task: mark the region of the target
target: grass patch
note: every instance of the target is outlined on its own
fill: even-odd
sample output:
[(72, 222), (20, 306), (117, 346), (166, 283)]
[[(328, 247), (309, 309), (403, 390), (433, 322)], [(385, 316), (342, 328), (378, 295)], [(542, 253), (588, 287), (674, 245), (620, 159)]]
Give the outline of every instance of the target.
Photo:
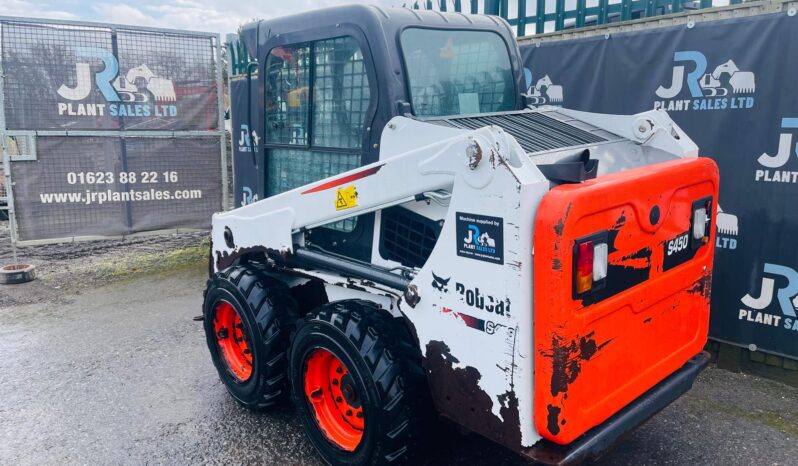
[(798, 436), (798, 420), (789, 416), (786, 417), (780, 413), (769, 410), (756, 410), (746, 409), (736, 405), (717, 400), (707, 400), (693, 396), (689, 393), (684, 397), (685, 401), (691, 405), (691, 409), (695, 411), (713, 411), (764, 425), (790, 435), (794, 435)]
[(159, 252), (132, 254), (110, 260), (102, 260), (93, 267), (106, 279), (114, 280), (128, 278), (143, 274), (157, 274), (202, 266), (206, 266), (210, 241), (206, 238), (193, 245), (182, 248)]
[(798, 425), (783, 417), (777, 413), (771, 412), (764, 412), (762, 413), (756, 413), (751, 416), (753, 418), (768, 426), (786, 433), (798, 436)]

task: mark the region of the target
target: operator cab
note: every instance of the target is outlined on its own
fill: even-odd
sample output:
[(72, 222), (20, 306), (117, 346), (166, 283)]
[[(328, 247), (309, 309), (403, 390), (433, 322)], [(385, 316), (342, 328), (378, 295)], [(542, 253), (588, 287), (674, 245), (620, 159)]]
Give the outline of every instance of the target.
[[(260, 199), (267, 197), (374, 162), (379, 159), (381, 135), (388, 121), (398, 115), (427, 119), (510, 111), (524, 108), (522, 67), (517, 46), (509, 26), (503, 18), (405, 9), (385, 9), (371, 5), (352, 5), (314, 11), (273, 20), (251, 23), (243, 28), (241, 36), (251, 54), (257, 58), (258, 70), (257, 90), (249, 88), (251, 128), (258, 128), (261, 135), (257, 160)], [(375, 214), (366, 214), (313, 229), (306, 236), (307, 241), (322, 249), (365, 261), (371, 261), (374, 247)], [(440, 227), (436, 222), (427, 222), (428, 233), (436, 238)], [(405, 265), (420, 266), (425, 258), (402, 260)]]

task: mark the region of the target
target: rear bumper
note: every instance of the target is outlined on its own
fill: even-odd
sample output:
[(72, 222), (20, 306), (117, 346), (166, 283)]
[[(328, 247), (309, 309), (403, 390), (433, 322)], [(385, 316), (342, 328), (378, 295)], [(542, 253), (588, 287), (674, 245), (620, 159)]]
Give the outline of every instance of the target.
[(534, 446), (521, 452), (525, 456), (538, 462), (551, 465), (565, 465), (576, 464), (589, 458), (596, 458), (605, 452), (629, 433), (689, 390), (698, 375), (708, 364), (710, 357), (707, 352), (701, 352), (692, 358), (682, 367), (601, 424), (595, 427), (568, 445), (559, 445), (544, 439)]

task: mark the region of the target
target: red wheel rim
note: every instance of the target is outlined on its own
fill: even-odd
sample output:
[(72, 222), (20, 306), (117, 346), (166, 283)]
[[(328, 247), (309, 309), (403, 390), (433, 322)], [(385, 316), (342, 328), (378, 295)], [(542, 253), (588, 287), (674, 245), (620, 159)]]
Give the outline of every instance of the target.
[(361, 401), (354, 382), (345, 365), (335, 356), (325, 349), (317, 348), (310, 355), (306, 361), (305, 380), (304, 388), (306, 397), (314, 413), (317, 423), (327, 440), (339, 448), (346, 451), (354, 451), (360, 443), (363, 435), (364, 425), (364, 418)]
[(233, 305), (225, 301), (221, 301), (215, 305), (213, 321), (216, 343), (223, 361), (228, 371), (237, 382), (246, 382), (252, 375), (252, 355), (246, 333), (240, 317)]

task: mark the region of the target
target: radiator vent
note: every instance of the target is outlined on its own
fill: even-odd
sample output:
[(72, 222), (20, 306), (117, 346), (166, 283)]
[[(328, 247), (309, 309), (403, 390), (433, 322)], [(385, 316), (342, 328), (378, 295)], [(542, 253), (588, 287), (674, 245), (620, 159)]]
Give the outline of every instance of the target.
[(604, 142), (608, 140), (598, 135), (538, 112), (527, 111), (526, 112), (433, 120), (429, 122), (452, 127), (473, 130), (492, 125), (500, 127), (514, 137), (527, 153), (531, 153)]

